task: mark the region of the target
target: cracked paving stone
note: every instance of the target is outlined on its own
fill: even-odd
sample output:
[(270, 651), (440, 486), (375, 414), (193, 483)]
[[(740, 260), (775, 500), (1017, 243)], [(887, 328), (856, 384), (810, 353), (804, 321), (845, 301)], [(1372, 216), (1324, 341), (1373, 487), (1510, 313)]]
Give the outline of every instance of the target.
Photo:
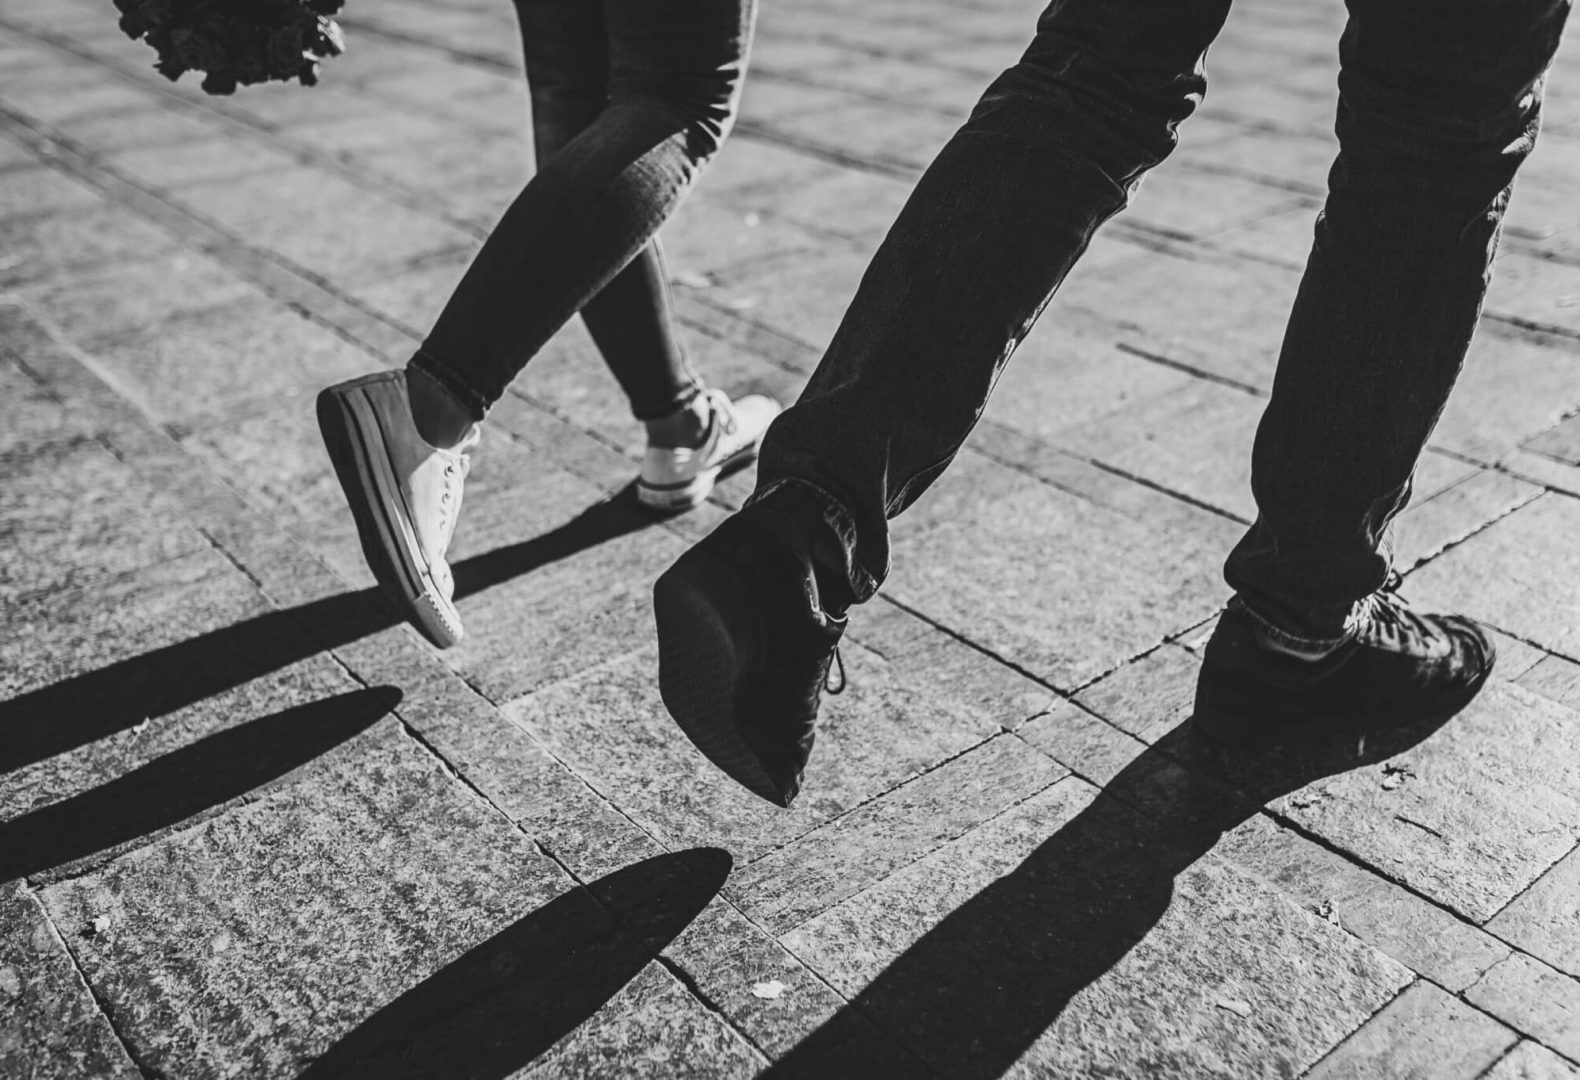
[(1580, 1080), (1580, 1067), (1562, 1058), (1557, 1054), (1538, 1043), (1526, 1040), (1519, 1043), (1512, 1051), (1485, 1074), (1483, 1080)]
[(1277, 824), (1264, 815), (1258, 815), (1226, 834), (1214, 853), (1273, 884), (1293, 900), (1454, 992), (1462, 991), (1479, 980), (1486, 971), (1509, 955), (1509, 947), (1481, 930), (1331, 850)]
[(1534, 884), (1488, 922), (1488, 928), (1510, 942), (1572, 976), (1580, 977), (1580, 849), (1572, 852), (1550, 869)]
[(1516, 952), (1489, 972), (1465, 993), (1466, 1000), (1573, 1060), (1580, 1060), (1580, 982), (1529, 957)]
[(1519, 1037), (1503, 1025), (1432, 984), (1418, 981), (1341, 1044), (1306, 1075), (1310, 1080), (1473, 1080), (1479, 1077), (1514, 1045)]

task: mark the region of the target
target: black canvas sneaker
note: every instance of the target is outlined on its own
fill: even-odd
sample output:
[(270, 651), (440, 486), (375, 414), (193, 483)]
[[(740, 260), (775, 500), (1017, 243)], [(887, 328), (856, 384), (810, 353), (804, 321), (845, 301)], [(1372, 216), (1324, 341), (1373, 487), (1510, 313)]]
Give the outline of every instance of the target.
[(1482, 687), (1494, 664), (1496, 650), (1486, 631), (1468, 617), (1417, 613), (1396, 593), (1397, 579), (1364, 600), (1353, 637), (1320, 659), (1299, 658), (1263, 644), (1255, 624), (1238, 597), (1232, 599), (1207, 645), (1197, 688), (1194, 726), (1217, 741), (1244, 746), (1269, 746), (1322, 740), (1335, 736), (1405, 726), (1422, 720), (1447, 718), (1462, 709)]
[[(822, 609), (804, 526), (777, 508), (771, 496), (740, 511), (677, 560), (655, 583), (654, 598), (659, 645), (660, 692), (668, 711), (693, 744), (717, 766), (750, 791), (786, 808), (795, 799), (812, 748), (819, 705), (847, 620)], [(834, 694), (843, 689), (843, 669), (836, 685), (827, 687)]]

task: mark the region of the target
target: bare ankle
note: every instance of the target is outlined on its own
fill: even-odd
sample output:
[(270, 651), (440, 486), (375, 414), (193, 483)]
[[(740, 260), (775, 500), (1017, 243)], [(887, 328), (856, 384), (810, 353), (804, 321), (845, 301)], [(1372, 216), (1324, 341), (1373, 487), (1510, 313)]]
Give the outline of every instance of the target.
[(712, 413), (705, 396), (699, 394), (693, 401), (665, 416), (644, 422), (651, 445), (666, 449), (686, 448), (695, 449), (705, 442), (711, 427)]
[(475, 419), (468, 410), (435, 379), (419, 370), (407, 367), (406, 371), (408, 395), (413, 421), (420, 436), (431, 445), (439, 449), (451, 449), (462, 441), (475, 423)]

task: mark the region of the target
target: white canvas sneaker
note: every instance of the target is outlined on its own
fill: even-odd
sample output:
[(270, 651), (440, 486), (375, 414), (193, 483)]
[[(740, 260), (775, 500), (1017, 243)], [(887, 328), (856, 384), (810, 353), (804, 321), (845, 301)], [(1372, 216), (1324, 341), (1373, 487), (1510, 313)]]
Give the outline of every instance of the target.
[(757, 456), (764, 433), (782, 408), (775, 400), (762, 395), (748, 395), (732, 403), (723, 390), (706, 390), (711, 412), (711, 426), (705, 441), (698, 449), (647, 447), (637, 485), (638, 501), (653, 510), (678, 511), (694, 508), (706, 500), (722, 472), (747, 464)]
[(477, 425), (454, 450), (442, 450), (427, 443), (418, 432), (411, 413), (404, 371), (377, 373), (332, 386), (318, 395), (317, 413), (322, 436), (355, 519), (367, 563), (384, 589), (399, 603), (414, 626), (440, 648), (452, 646), (465, 636), (453, 601), (453, 578), (445, 557), (461, 507), (463, 487), (470, 465), (469, 452), (481, 438)]

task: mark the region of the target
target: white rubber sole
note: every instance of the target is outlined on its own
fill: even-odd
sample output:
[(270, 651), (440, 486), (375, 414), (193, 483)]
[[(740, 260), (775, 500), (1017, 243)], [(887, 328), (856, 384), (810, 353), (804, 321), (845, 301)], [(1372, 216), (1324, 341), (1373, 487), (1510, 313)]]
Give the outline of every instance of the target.
[(639, 476), (637, 483), (637, 497), (640, 504), (654, 511), (675, 512), (690, 510), (702, 504), (709, 496), (720, 478), (728, 472), (744, 467), (758, 457), (759, 443), (753, 443), (739, 450), (716, 465), (702, 471), (689, 480), (666, 484), (656, 484)]

